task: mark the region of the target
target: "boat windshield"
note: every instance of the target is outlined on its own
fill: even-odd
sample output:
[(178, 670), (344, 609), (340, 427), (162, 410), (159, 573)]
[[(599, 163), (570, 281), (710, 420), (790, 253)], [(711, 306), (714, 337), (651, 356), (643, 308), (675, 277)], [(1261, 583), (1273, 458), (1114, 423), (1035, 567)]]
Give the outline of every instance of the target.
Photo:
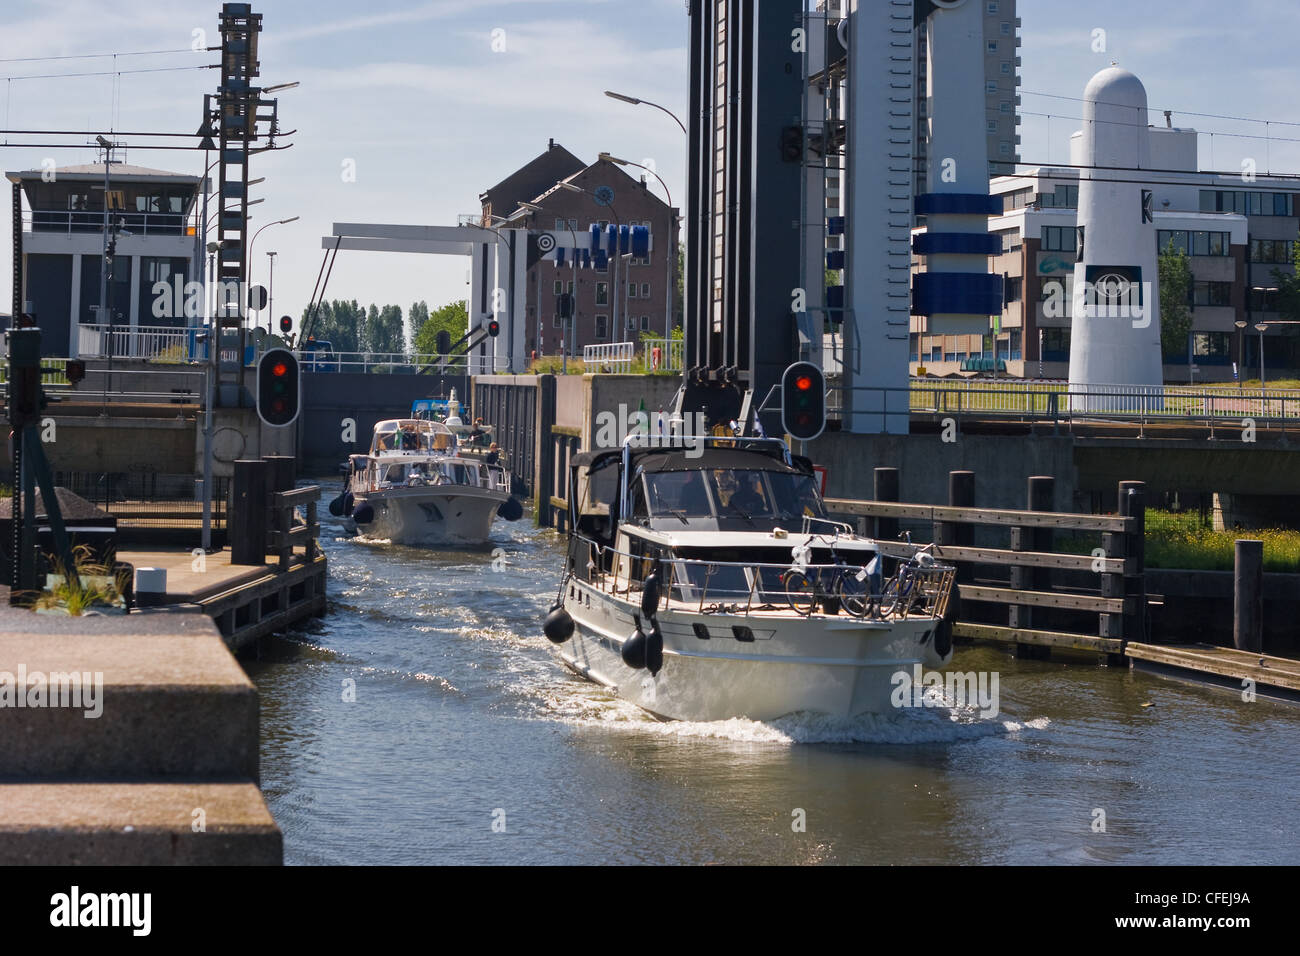
[(635, 490), (633, 516), (640, 512), (659, 525), (661, 519), (672, 519), (679, 524), (697, 524), (703, 519), (716, 520), (719, 526), (740, 529), (771, 527), (777, 523), (798, 521), (805, 517), (826, 518), (826, 513), (813, 476), (775, 471), (731, 469), (650, 473), (644, 477), (645, 491)]

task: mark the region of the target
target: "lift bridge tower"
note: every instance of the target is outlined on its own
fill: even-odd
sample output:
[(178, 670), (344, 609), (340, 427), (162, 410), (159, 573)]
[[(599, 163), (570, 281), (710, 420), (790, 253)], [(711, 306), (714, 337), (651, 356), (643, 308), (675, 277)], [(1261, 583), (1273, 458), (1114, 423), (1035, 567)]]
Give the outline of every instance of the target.
[(216, 367), (217, 403), (225, 408), (251, 404), (243, 384), (247, 332), (248, 224), (249, 160), (257, 153), (274, 148), (278, 131), (278, 101), (264, 96), (264, 90), (254, 84), (260, 73), (258, 50), (263, 15), (253, 12), (249, 3), (226, 2), (222, 7), (219, 22), (221, 41), (220, 83), (216, 96), (205, 96), (204, 124), (199, 131), (210, 142), (216, 136), (218, 183), (215, 239), (208, 246), (215, 254), (217, 291), (214, 331), (218, 344)]
[[(909, 329), (922, 316), (931, 316), (944, 331), (982, 331), (1001, 304), (1001, 279), (987, 274), (989, 200), (983, 115), (980, 4), (972, 0), (821, 0), (812, 11), (803, 0), (690, 0), (690, 111), (685, 296), (686, 331), (684, 383), (677, 410), (705, 413), (710, 422), (747, 421), (755, 410), (766, 433), (778, 433), (781, 372), (795, 360), (814, 361), (837, 379), (842, 428), (849, 431), (907, 433)], [(915, 26), (927, 18), (930, 41), (928, 116), (934, 148), (927, 194), (913, 194)], [(909, 270), (913, 253), (930, 257), (931, 276), (920, 274), (914, 289)], [(914, 215), (928, 216), (930, 228), (916, 249), (910, 235)], [(843, 196), (842, 215), (828, 214)]]

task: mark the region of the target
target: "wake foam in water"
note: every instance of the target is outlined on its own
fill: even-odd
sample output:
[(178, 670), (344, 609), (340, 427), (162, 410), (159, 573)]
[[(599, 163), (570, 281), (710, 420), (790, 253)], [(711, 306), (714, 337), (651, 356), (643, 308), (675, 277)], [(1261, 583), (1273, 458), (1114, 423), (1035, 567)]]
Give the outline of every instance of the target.
[(797, 713), (766, 722), (739, 718), (707, 722), (660, 720), (602, 687), (560, 672), (545, 680), (535, 670), (508, 689), (533, 701), (536, 718), (559, 721), (574, 726), (687, 739), (708, 739), (787, 746), (802, 744), (949, 744), (991, 737), (1003, 737), (1047, 729), (1051, 721), (1044, 716), (1023, 721), (981, 717), (975, 707), (957, 707), (948, 702), (936, 707), (903, 710), (888, 714), (865, 714), (850, 719), (813, 713)]

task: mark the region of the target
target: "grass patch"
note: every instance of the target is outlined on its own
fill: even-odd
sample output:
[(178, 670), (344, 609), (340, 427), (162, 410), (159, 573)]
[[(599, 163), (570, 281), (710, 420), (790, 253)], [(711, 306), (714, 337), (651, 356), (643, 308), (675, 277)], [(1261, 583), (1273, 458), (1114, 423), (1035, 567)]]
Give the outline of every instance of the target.
[[(531, 374), (564, 374), (563, 369), (564, 365), (563, 356), (542, 356), (532, 361), (528, 369)], [(586, 369), (582, 359), (570, 357), (567, 363), (567, 374), (574, 375), (580, 375), (585, 373)]]
[[(1203, 524), (1197, 512), (1178, 513), (1149, 508), (1146, 514), (1145, 563), (1149, 568), (1229, 571), (1233, 570), (1236, 539), (1255, 539), (1264, 541), (1264, 570), (1268, 572), (1300, 573), (1300, 531), (1280, 528), (1249, 530), (1236, 529), (1217, 531)], [(1057, 536), (1056, 548), (1063, 553), (1087, 554), (1100, 545), (1099, 536), (1076, 533), (1068, 536), (1064, 533)]]

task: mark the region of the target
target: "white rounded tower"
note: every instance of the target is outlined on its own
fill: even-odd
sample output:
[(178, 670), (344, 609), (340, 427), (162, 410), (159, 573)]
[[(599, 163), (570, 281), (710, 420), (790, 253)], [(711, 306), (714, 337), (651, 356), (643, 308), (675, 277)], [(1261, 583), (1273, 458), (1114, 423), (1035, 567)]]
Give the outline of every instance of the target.
[[(1084, 169), (1080, 170), (1078, 210), (1077, 260), (1074, 271), (1069, 377), (1070, 387), (1104, 391), (1104, 386), (1160, 386), (1162, 382), (1156, 236), (1150, 188), (1142, 184), (1150, 165), (1146, 90), (1140, 80), (1130, 71), (1112, 65), (1093, 76), (1084, 90), (1082, 148)], [(1073, 406), (1101, 410), (1114, 404), (1103, 400), (1075, 399)]]

